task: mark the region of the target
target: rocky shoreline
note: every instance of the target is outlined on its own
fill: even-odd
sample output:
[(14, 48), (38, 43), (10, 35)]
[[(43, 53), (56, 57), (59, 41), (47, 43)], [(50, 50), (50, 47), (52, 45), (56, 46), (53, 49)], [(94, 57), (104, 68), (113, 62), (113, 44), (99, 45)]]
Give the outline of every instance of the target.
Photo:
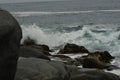
[[(25, 42), (21, 45), (20, 52), (20, 57), (18, 61), (18, 68), (16, 73), (15, 80), (120, 80), (120, 75), (113, 74), (113, 73), (106, 72), (103, 70), (107, 70), (109, 71), (113, 70), (120, 69), (119, 67), (111, 64), (111, 61), (116, 58), (110, 54), (110, 53), (106, 51), (102, 52), (96, 51), (98, 52), (91, 52), (87, 50), (84, 46), (79, 46), (75, 44), (72, 44), (68, 43), (62, 48), (60, 48), (59, 52), (54, 55), (50, 54), (51, 51), (47, 45), (39, 45), (35, 43), (35, 41), (29, 38), (24, 41)], [(66, 55), (69, 54), (79, 54), (83, 56), (77, 56), (76, 58), (72, 58), (69, 56)], [(78, 67), (81, 66), (83, 67)]]

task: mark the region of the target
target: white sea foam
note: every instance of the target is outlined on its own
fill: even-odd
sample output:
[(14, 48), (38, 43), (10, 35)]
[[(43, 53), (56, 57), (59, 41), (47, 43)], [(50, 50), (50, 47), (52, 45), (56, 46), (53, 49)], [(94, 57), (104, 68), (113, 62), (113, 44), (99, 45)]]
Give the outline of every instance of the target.
[[(120, 34), (120, 31), (112, 28), (106, 29), (104, 27), (98, 30), (104, 31), (102, 32), (96, 32), (92, 31), (93, 29), (97, 31), (98, 29), (99, 28), (95, 28), (95, 24), (92, 28), (91, 25), (83, 25), (85, 26), (81, 29), (76, 31), (64, 32), (60, 32), (56, 31), (58, 32), (50, 31), (52, 32), (48, 31), (50, 32), (44, 30), (35, 24), (32, 25), (21, 25), (23, 32), (23, 37), (22, 41), (28, 36), (29, 36), (37, 41), (38, 44), (45, 44), (51, 47), (52, 48), (58, 46), (64, 45), (66, 43), (73, 43), (84, 46), (91, 51), (93, 51), (98, 50), (103, 51), (107, 50), (108, 51), (114, 55), (120, 56), (119, 54), (120, 50), (119, 47), (120, 49), (120, 40), (119, 42), (118, 38)], [(96, 26), (100, 26), (102, 25), (98, 25)], [(108, 25), (103, 25), (106, 26)]]
[(75, 59), (75, 58), (87, 55), (87, 53), (85, 54), (86, 53), (82, 54), (76, 54), (72, 53), (74, 54), (63, 54), (67, 56), (68, 56), (73, 59)]
[(116, 70), (109, 71), (105, 70), (105, 72), (107, 72), (112, 73), (117, 75), (120, 76), (120, 69), (118, 69)]
[(52, 47), (61, 45), (67, 42), (68, 42), (72, 43), (73, 41), (74, 40), (80, 36), (81, 35), (77, 35), (77, 34), (81, 34), (82, 36), (82, 32), (80, 31), (73, 32), (67, 33), (58, 33), (60, 32), (56, 33), (53, 32), (49, 34), (50, 33), (45, 32), (38, 26), (34, 24), (32, 25), (24, 26), (26, 25), (21, 25), (23, 32), (23, 40), (28, 36), (29, 36), (34, 39), (37, 40), (38, 44), (46, 44)]
[[(112, 64), (120, 68), (120, 58), (115, 58), (112, 62)], [(108, 71), (106, 69), (106, 73), (107, 72), (113, 73), (120, 76), (120, 69), (114, 69), (116, 70)]]
[(117, 10), (100, 10), (98, 11), (107, 12), (120, 12), (120, 9), (115, 9)]
[(11, 12), (12, 14), (20, 17), (30, 16), (43, 15), (53, 15), (57, 14), (55, 15), (66, 14), (75, 14), (84, 13), (88, 13), (101, 12), (120, 12), (119, 8), (118, 10), (95, 10), (81, 11), (71, 11), (57, 12), (44, 12), (40, 11), (32, 12), (33, 11), (25, 12)]
[(38, 44), (46, 44), (50, 46), (50, 47), (59, 46), (59, 45), (64, 43), (63, 39), (61, 38), (65, 37), (59, 33), (55, 34), (55, 33), (48, 34), (50, 33), (45, 33), (42, 29), (37, 26), (38, 25), (32, 24), (34, 25), (27, 26), (21, 25), (23, 33), (23, 37), (22, 42), (25, 38), (26, 39), (27, 36), (31, 37), (31, 38), (36, 40)]
[(16, 15), (21, 17), (24, 16), (22, 17), (26, 16), (30, 16), (41, 15), (51, 15), (58, 14), (56, 15), (63, 14), (73, 14), (84, 13), (95, 12), (93, 11), (73, 11), (69, 12), (65, 11), (67, 12), (10, 12), (14, 15)]

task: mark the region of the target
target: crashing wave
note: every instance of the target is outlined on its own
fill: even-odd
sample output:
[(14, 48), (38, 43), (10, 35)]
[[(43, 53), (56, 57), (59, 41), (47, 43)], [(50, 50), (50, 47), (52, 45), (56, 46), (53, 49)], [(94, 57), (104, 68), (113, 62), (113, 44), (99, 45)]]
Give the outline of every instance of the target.
[(111, 28), (107, 29), (105, 29), (105, 28), (108, 25), (105, 25), (104, 24), (105, 27), (103, 27), (103, 25), (101, 25), (97, 25), (98, 26), (102, 26), (101, 28), (97, 34), (96, 31), (98, 31), (98, 28), (95, 27), (97, 26), (95, 25), (90, 26), (92, 25), (85, 25), (80, 29), (75, 31), (74, 29), (68, 32), (60, 32), (58, 28), (58, 31), (56, 31), (50, 30), (52, 31), (45, 30), (39, 26), (38, 26), (35, 24), (31, 25), (21, 25), (23, 32), (23, 37), (22, 41), (28, 36), (36, 40), (38, 44), (45, 44), (51, 47), (51, 48), (63, 45), (66, 43), (73, 43), (84, 46), (90, 50), (91, 51), (100, 50), (104, 50), (102, 51), (106, 50), (110, 52), (114, 55), (119, 55), (120, 49), (119, 50), (120, 46), (120, 42), (118, 38), (120, 34), (120, 31), (116, 29)]
[(45, 15), (59, 15), (63, 14), (61, 15), (66, 14), (74, 14), (87, 13), (101, 12), (120, 12), (120, 10), (89, 10), (87, 11), (71, 11), (57, 12), (42, 12), (38, 11), (34, 12), (10, 12), (14, 15), (20, 17), (34, 16)]

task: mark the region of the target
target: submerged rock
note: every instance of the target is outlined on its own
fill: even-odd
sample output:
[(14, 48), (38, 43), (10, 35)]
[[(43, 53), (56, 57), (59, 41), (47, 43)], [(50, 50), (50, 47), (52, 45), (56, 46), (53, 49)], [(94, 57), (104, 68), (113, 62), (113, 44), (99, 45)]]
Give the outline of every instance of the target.
[(60, 62), (52, 61), (45, 60), (41, 59), (29, 58), (20, 58), (18, 62), (18, 67), (16, 75), (15, 80), (70, 80), (70, 74), (69, 70), (68, 70), (66, 65)]
[(71, 44), (67, 43), (64, 47), (64, 48), (59, 51), (58, 54), (66, 54), (75, 53), (73, 54), (80, 53), (89, 53), (89, 51), (83, 46), (79, 46), (75, 44)]

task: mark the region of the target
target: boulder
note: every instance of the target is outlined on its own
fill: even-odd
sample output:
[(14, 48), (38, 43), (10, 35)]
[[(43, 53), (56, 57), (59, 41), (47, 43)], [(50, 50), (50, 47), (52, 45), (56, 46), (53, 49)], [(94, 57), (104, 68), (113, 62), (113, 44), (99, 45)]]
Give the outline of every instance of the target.
[(89, 53), (89, 51), (83, 46), (79, 46), (75, 44), (71, 44), (67, 43), (64, 47), (64, 48), (59, 51), (58, 54), (65, 54), (76, 53), (74, 54), (79, 53)]
[(102, 52), (100, 52), (96, 51), (98, 52), (93, 52), (88, 54), (81, 57), (77, 57), (76, 60), (81, 61), (87, 58), (92, 58), (105, 63), (110, 63), (115, 57), (110, 54), (110, 53), (106, 51)]
[(30, 58), (31, 57), (45, 59), (50, 60), (50, 58), (42, 52), (39, 51), (35, 49), (28, 46), (22, 46), (20, 47), (19, 56), (21, 57)]
[(51, 55), (48, 53), (53, 51), (51, 50), (50, 50), (48, 46), (43, 44), (44, 45), (38, 45), (36, 40), (32, 39), (28, 36), (23, 42), (22, 46), (28, 46), (36, 49), (43, 52), (44, 53), (48, 55)]
[(109, 70), (118, 69), (119, 67), (112, 65), (110, 63), (111, 60), (115, 58), (114, 57), (110, 55), (111, 54), (106, 51), (102, 52), (96, 52), (90, 53), (87, 55), (80, 57), (75, 58), (75, 60), (79, 62), (80, 65), (81, 63), (84, 68), (92, 68), (105, 69)]
[(14, 80), (14, 76), (16, 71), (17, 63), (18, 56), (18, 52), (20, 45), (20, 41), (22, 37), (22, 32), (19, 24), (16, 20), (8, 11), (0, 9), (0, 80)]
[(88, 68), (84, 69), (74, 70), (71, 74), (71, 80), (120, 80), (120, 77), (112, 73), (110, 73), (98, 70), (94, 69), (86, 69)]
[(100, 61), (108, 63), (116, 57), (111, 56), (109, 52), (106, 51), (102, 52), (97, 52), (99, 51), (88, 54), (88, 57), (91, 57), (98, 58)]
[(48, 52), (52, 52), (52, 49), (51, 51), (47, 45), (30, 45), (32, 46), (28, 46), (35, 49), (41, 52), (42, 52), (47, 55), (52, 55)]
[(79, 56), (75, 58), (75, 60), (78, 65), (79, 66), (83, 64), (83, 60), (87, 58), (87, 56)]
[(103, 69), (107, 68), (107, 65), (102, 63), (102, 62), (99, 61), (93, 58), (88, 58), (84, 59), (82, 64), (83, 68), (94, 68)]
[(60, 62), (55, 61), (51, 61), (42, 59), (30, 58), (20, 58), (18, 62), (18, 68), (16, 74), (15, 80), (70, 80), (70, 74), (69, 70), (66, 65)]

